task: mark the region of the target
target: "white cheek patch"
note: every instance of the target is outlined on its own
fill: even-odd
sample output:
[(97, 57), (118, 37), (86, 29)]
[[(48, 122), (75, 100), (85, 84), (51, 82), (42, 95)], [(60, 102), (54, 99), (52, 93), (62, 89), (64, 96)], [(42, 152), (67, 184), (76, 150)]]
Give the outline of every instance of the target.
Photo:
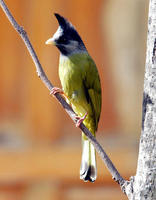
[(53, 36), (52, 39), (54, 41), (58, 39), (59, 37), (63, 35), (63, 29), (59, 26), (57, 30)]

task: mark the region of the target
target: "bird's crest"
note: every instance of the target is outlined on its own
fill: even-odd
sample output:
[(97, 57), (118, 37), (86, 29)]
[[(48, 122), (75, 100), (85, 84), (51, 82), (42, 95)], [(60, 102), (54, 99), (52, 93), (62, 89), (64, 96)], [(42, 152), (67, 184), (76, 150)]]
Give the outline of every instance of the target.
[(66, 19), (57, 13), (54, 13), (55, 16), (60, 26), (64, 29), (70, 26), (71, 27), (73, 27), (73, 25)]

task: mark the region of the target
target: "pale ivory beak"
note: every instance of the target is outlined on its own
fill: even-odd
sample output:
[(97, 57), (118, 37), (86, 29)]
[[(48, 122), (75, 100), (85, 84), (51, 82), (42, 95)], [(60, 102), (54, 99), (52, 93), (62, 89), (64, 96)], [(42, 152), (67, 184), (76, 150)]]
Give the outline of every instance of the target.
[(46, 45), (50, 45), (51, 44), (55, 45), (55, 40), (54, 42), (53, 38), (48, 39), (45, 43)]

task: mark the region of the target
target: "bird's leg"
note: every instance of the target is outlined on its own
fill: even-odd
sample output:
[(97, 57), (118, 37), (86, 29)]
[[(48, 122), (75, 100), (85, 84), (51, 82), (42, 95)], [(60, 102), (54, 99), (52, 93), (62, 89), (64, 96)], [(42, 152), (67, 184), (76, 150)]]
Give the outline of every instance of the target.
[(68, 101), (68, 97), (67, 96), (62, 89), (61, 89), (57, 87), (53, 87), (51, 91), (50, 90), (50, 95), (54, 95), (58, 93), (62, 94), (66, 100), (67, 101)]
[(77, 119), (76, 126), (77, 127), (79, 127), (81, 124), (85, 119), (88, 114), (87, 111), (83, 117), (76, 116), (75, 118)]
[[(57, 87), (53, 87), (51, 91), (50, 90), (50, 95), (54, 95), (58, 93), (62, 94), (65, 98), (68, 103), (68, 98), (66, 94), (65, 94), (63, 90)], [(76, 116), (75, 119), (77, 120), (76, 123), (76, 127), (79, 127), (81, 124), (85, 119), (88, 114), (87, 111), (83, 117)], [(70, 105), (72, 106), (71, 102)]]

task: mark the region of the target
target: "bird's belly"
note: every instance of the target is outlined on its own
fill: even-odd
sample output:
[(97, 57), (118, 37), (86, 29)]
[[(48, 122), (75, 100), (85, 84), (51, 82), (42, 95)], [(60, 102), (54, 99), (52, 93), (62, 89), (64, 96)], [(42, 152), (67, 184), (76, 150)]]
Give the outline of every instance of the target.
[(83, 105), (75, 101), (71, 101), (71, 104), (74, 111), (76, 113), (81, 117), (82, 117), (86, 114), (84, 113), (87, 113), (87, 111), (86, 107), (82, 106)]
[(87, 104), (85, 95), (83, 86), (82, 81), (78, 76), (79, 75), (74, 75), (66, 73), (63, 79), (63, 76), (61, 81), (62, 87), (64, 92), (68, 98), (68, 103), (70, 103), (71, 104), (73, 109), (78, 115), (82, 116), (87, 112), (89, 112), (85, 109), (87, 108)]
[(86, 101), (85, 95), (84, 94), (83, 87), (81, 88), (72, 88), (69, 90), (71, 91), (66, 93), (68, 97), (69, 102), (71, 105), (73, 109), (79, 116), (83, 116), (87, 111), (88, 113), (88, 106), (89, 106), (87, 102)]
[(92, 105), (88, 103), (85, 94), (85, 92), (82, 80), (81, 81), (78, 77), (72, 76), (67, 73), (64, 77), (60, 78), (64, 93), (65, 93), (68, 99), (67, 103), (71, 104), (72, 107), (74, 111), (78, 116), (83, 117), (87, 112), (88, 114), (85, 120), (84, 119), (84, 123), (90, 131), (94, 134), (95, 132), (95, 125), (93, 113), (91, 106)]

